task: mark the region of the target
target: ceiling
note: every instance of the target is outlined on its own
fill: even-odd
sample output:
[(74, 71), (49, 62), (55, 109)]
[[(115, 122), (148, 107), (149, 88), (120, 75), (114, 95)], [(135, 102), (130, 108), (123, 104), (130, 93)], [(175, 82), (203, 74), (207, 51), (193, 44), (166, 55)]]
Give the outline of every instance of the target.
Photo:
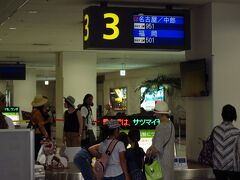
[[(40, 77), (45, 71), (55, 74), (55, 66), (56, 52), (67, 51), (83, 51), (82, 42), (82, 9), (88, 5), (93, 4), (99, 4), (99, 2), (108, 2), (109, 5), (147, 6), (162, 7), (168, 4), (178, 7), (191, 8), (195, 6), (199, 6), (211, 2), (219, 2), (236, 3), (240, 0), (217, 0), (213, 1), (209, 0), (123, 0), (125, 1), (115, 0), (104, 1), (96, 0), (7, 0), (9, 1), (0, 0), (0, 61), (8, 62), (11, 61), (18, 61), (26, 63), (28, 68), (35, 68)], [(184, 61), (185, 56), (185, 52), (149, 51), (96, 51), (97, 55), (97, 72), (99, 73), (119, 70), (122, 63), (126, 64), (126, 68), (129, 69), (140, 68), (152, 66), (157, 66), (163, 63)]]

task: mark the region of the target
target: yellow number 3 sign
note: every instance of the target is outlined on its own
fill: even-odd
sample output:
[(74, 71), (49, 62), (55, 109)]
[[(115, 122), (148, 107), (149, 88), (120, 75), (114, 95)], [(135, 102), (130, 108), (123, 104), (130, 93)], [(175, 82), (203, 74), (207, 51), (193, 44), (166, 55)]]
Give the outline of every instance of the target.
[(86, 35), (84, 35), (84, 41), (87, 41), (89, 38), (89, 16), (87, 13), (84, 17), (84, 19), (86, 22), (84, 28), (86, 32)]
[(113, 13), (105, 13), (104, 15), (104, 19), (111, 18), (113, 21), (110, 23), (106, 23), (106, 28), (114, 30), (113, 31), (113, 33), (111, 34), (103, 34), (103, 39), (110, 40), (116, 39), (119, 35), (119, 28), (117, 26), (119, 22), (119, 18), (118, 15), (117, 15)]
[[(104, 13), (104, 19), (110, 19), (108, 18), (112, 19), (112, 22), (110, 23), (106, 23), (106, 29), (111, 29), (112, 31), (112, 33), (110, 34), (103, 34), (102, 37), (104, 40), (113, 40), (117, 38), (118, 38), (120, 32), (118, 26), (119, 22), (119, 18), (117, 14), (111, 13)], [(89, 35), (90, 31), (89, 26), (90, 19), (88, 14), (85, 14), (84, 19), (85, 23), (84, 27), (85, 33), (84, 37), (84, 41), (88, 41), (89, 39)]]

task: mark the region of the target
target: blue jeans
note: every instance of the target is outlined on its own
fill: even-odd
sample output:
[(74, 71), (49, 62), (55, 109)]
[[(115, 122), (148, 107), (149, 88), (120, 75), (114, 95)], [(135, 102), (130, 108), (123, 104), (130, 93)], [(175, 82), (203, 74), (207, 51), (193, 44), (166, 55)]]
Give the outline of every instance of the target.
[(94, 178), (94, 177), (91, 164), (91, 158), (92, 158), (88, 151), (86, 149), (82, 148), (81, 148), (79, 152), (75, 155), (74, 160), (74, 164), (78, 167), (81, 172), (84, 179), (89, 180), (93, 180)]
[(125, 178), (124, 174), (121, 174), (121, 175), (114, 177), (104, 177), (103, 180), (125, 180)]

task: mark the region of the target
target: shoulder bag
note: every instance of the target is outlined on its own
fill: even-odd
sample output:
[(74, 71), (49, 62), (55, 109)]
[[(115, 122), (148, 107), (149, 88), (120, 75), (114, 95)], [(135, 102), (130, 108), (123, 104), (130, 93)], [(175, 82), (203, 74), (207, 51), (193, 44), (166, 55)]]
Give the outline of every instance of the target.
[[(150, 158), (151, 157), (147, 157), (145, 160), (145, 164), (144, 166), (146, 178), (148, 180), (159, 180), (163, 177), (163, 173), (162, 168), (160, 164), (159, 160)], [(164, 149), (170, 140), (172, 135), (172, 123), (171, 125), (171, 129), (170, 136), (168, 140), (163, 146)]]

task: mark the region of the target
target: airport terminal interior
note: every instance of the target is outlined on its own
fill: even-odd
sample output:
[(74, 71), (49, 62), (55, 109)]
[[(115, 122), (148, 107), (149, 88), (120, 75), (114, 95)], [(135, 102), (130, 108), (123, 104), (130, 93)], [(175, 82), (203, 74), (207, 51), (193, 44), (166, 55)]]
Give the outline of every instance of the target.
[[(45, 169), (34, 161), (34, 131), (27, 127), (31, 118), (32, 102), (35, 96), (40, 95), (48, 98), (48, 111), (51, 117), (51, 139), (55, 141), (57, 152), (63, 147), (64, 108), (64, 97), (73, 96), (75, 100), (74, 106), (82, 105), (85, 94), (93, 94), (92, 110), (94, 122), (93, 130), (96, 137), (100, 136), (100, 126), (113, 118), (118, 119), (123, 131), (127, 133), (131, 126), (140, 129), (141, 138), (139, 145), (146, 151), (151, 145), (155, 127), (160, 122), (154, 115), (155, 104), (160, 101), (166, 101), (171, 112), (169, 119), (174, 125), (175, 134), (174, 153), (175, 157), (174, 168), (174, 180), (215, 180), (211, 167), (198, 163), (198, 157), (203, 145), (203, 141), (208, 138), (214, 126), (222, 123), (221, 112), (223, 105), (232, 103), (240, 113), (239, 95), (240, 88), (239, 79), (240, 73), (239, 69), (240, 17), (240, 0), (124, 0), (9, 0), (0, 2), (0, 104), (1, 112), (12, 120), (15, 126), (15, 130), (0, 130), (0, 144), (7, 146), (0, 149), (0, 169), (4, 169), (3, 180), (13, 180), (17, 175), (19, 180), (52, 180), (59, 179), (64, 180), (83, 179), (80, 170), (73, 164), (73, 157), (79, 151), (80, 147), (67, 147), (65, 151), (68, 157), (68, 168)], [(235, 121), (234, 125), (240, 129), (240, 121)]]

